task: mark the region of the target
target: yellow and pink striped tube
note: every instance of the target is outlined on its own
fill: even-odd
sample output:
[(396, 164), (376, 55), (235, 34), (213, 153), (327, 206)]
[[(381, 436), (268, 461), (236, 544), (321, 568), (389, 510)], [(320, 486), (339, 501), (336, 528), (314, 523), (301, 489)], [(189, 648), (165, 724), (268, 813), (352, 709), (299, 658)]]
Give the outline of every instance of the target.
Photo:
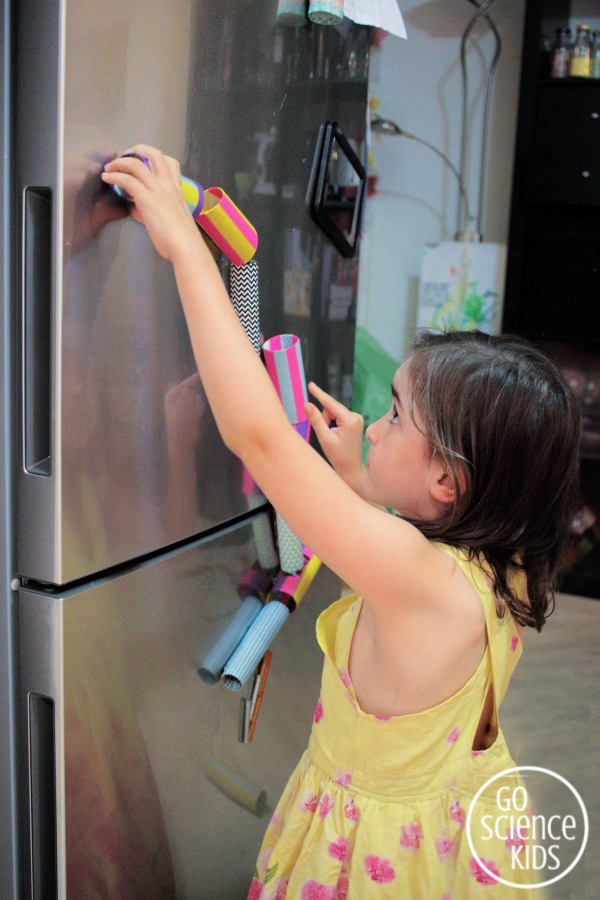
[(228, 196), (222, 188), (216, 187), (210, 187), (204, 191), (204, 203), (202, 211), (195, 219), (203, 230), (226, 255), (235, 266), (242, 266), (249, 262), (254, 255), (258, 244), (258, 235), (252, 224)]
[[(205, 190), (201, 184), (189, 178), (181, 176), (181, 187), (185, 201), (194, 219), (198, 224), (235, 266), (243, 266), (251, 260), (258, 246), (258, 236), (255, 228), (221, 187), (212, 187)], [(131, 200), (129, 193), (113, 184), (113, 191), (124, 199)], [(136, 157), (150, 168), (150, 163), (147, 157), (133, 152), (122, 155)]]

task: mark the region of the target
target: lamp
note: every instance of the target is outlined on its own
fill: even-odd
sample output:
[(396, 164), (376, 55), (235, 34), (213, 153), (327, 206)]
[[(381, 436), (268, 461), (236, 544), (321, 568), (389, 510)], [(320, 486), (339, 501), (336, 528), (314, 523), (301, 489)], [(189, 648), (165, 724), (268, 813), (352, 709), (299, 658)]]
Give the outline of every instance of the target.
[[(465, 212), (465, 222), (468, 229), (468, 224), (471, 220), (471, 216), (467, 193), (462, 176), (445, 154), (433, 145), (416, 135), (399, 127), (396, 123), (389, 119), (377, 118), (371, 121), (371, 130), (376, 133), (395, 136), (403, 136), (419, 143), (423, 145), (438, 155), (448, 167), (453, 174), (457, 181)], [(463, 233), (457, 233), (454, 240), (463, 240), (465, 236), (463, 228)], [(480, 236), (476, 234), (468, 235), (472, 240), (480, 240)]]

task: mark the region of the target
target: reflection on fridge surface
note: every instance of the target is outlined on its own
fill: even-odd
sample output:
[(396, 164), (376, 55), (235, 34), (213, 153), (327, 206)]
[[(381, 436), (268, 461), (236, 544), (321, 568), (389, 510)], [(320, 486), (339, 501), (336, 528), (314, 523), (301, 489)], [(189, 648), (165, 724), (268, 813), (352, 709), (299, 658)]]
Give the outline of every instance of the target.
[[(369, 30), (343, 26), (283, 27), (276, 22), (277, 0), (191, 0), (93, 3), (89, 0), (23, 0), (16, 6), (15, 267), (19, 280), (15, 315), (16, 421), (14, 455), (16, 572), (23, 583), (18, 596), (19, 713), (22, 733), (23, 897), (235, 899), (245, 897), (267, 820), (307, 740), (320, 676), (320, 654), (313, 635), (316, 614), (337, 592), (337, 582), (324, 570), (299, 609), (277, 637), (267, 691), (253, 742), (239, 743), (240, 695), (200, 680), (197, 667), (239, 606), (238, 584), (260, 554), (258, 533), (271, 526), (272, 514), (261, 495), (249, 497), (241, 465), (221, 442), (198, 375), (170, 267), (154, 253), (144, 230), (99, 178), (104, 161), (138, 142), (154, 144), (181, 161), (183, 173), (205, 185), (222, 187), (257, 228), (261, 326), (265, 338), (286, 332), (300, 336), (306, 374), (346, 402), (350, 401), (359, 254), (345, 258), (311, 218), (307, 198), (321, 126), (336, 121), (356, 154), (364, 163)], [(217, 257), (225, 283), (229, 283), (228, 261)]]
[[(134, 568), (117, 578), (105, 578), (90, 587), (48, 594), (24, 588), (20, 593), (22, 690), (29, 699), (22, 716), (35, 720), (43, 753), (49, 758), (56, 743), (55, 765), (59, 886), (66, 884), (69, 899), (91, 896), (233, 900), (246, 897), (264, 829), (308, 737), (320, 676), (320, 652), (314, 638), (314, 619), (324, 604), (319, 591), (335, 592), (336, 581), (325, 571), (274, 643), (272, 667), (252, 743), (239, 742), (239, 716), (242, 693), (229, 691), (221, 683), (208, 685), (197, 675), (202, 659), (241, 605), (236, 586), (256, 557), (251, 522)], [(33, 824), (34, 857), (42, 858), (33, 881), (42, 896), (53, 862), (43, 859), (42, 847), (53, 829), (42, 808)], [(35, 704), (51, 696), (60, 734), (44, 731)], [(42, 794), (52, 774), (41, 770), (31, 776)], [(62, 654), (48, 663), (45, 648), (62, 646)]]

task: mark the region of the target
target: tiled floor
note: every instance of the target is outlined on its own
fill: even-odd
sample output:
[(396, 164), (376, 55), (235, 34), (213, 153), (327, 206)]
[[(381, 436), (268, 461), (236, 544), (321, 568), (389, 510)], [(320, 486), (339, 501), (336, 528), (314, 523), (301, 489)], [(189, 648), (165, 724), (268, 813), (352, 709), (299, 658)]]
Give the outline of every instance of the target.
[[(556, 610), (540, 635), (530, 630), (526, 638), (525, 650), (501, 711), (501, 721), (515, 761), (520, 766), (532, 765), (549, 769), (567, 779), (582, 796), (589, 816), (590, 829), (587, 849), (583, 857), (566, 877), (547, 889), (550, 900), (597, 900), (600, 896), (600, 866), (598, 850), (600, 843), (600, 781), (599, 777), (600, 707), (600, 601), (568, 595), (559, 595)], [(535, 796), (536, 809), (547, 816), (555, 814), (548, 797)]]

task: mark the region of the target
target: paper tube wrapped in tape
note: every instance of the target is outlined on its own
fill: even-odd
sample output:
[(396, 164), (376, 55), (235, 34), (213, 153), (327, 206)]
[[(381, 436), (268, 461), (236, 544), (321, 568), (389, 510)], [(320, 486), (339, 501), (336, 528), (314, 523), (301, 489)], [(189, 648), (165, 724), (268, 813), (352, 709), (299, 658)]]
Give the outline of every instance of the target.
[(258, 244), (258, 237), (256, 231), (250, 222), (229, 197), (221, 187), (211, 187), (205, 190), (204, 204), (201, 214), (195, 219), (206, 233), (225, 254), (234, 265), (241, 266), (249, 262), (254, 255)]
[(267, 370), (281, 400), (288, 418), (292, 424), (296, 424), (307, 419), (303, 407), (308, 399), (300, 339), (294, 334), (281, 334), (268, 339), (263, 345), (263, 356)]
[[(181, 185), (184, 198), (193, 217), (220, 250), (224, 252), (234, 265), (241, 266), (249, 262), (254, 255), (258, 244), (258, 236), (255, 228), (222, 188), (212, 187), (205, 190), (199, 183), (182, 175)], [(114, 193), (130, 201), (130, 196), (120, 187), (112, 185)], [(123, 155), (137, 158), (150, 168), (149, 160), (140, 154), (128, 153)]]
[(220, 678), (226, 663), (263, 607), (263, 601), (273, 581), (273, 570), (267, 572), (256, 562), (245, 575), (238, 586), (238, 594), (241, 600), (241, 604), (217, 640), (202, 660), (198, 669), (199, 676), (206, 684), (216, 684)]
[(306, 0), (278, 0), (277, 17), (277, 23), (295, 27), (307, 24), (307, 19)]
[(323, 25), (336, 25), (342, 22), (344, 15), (343, 0), (310, 0), (309, 6), (308, 17), (313, 23)]
[(237, 648), (225, 665), (223, 673), (223, 681), (226, 687), (233, 691), (240, 691), (262, 658), (272, 641), (291, 613), (297, 608), (321, 565), (320, 559), (304, 547), (305, 565), (301, 572), (291, 576), (283, 572), (276, 578), (268, 601), (253, 621)]
[(226, 796), (258, 817), (262, 816), (268, 811), (266, 790), (237, 771), (214, 758), (209, 758), (201, 764), (208, 777)]
[[(263, 355), (267, 370), (281, 400), (288, 419), (307, 441), (310, 433), (310, 427), (302, 406), (308, 399), (300, 339), (294, 334), (281, 334), (267, 340), (263, 345)], [(299, 571), (303, 564), (302, 542), (292, 532), (277, 512), (277, 523), (278, 545), (281, 567), (283, 571), (291, 574)]]
[(231, 301), (243, 327), (256, 352), (260, 355), (261, 345), (260, 326), (259, 285), (259, 266), (255, 259), (242, 266), (232, 265), (229, 272), (230, 294)]

